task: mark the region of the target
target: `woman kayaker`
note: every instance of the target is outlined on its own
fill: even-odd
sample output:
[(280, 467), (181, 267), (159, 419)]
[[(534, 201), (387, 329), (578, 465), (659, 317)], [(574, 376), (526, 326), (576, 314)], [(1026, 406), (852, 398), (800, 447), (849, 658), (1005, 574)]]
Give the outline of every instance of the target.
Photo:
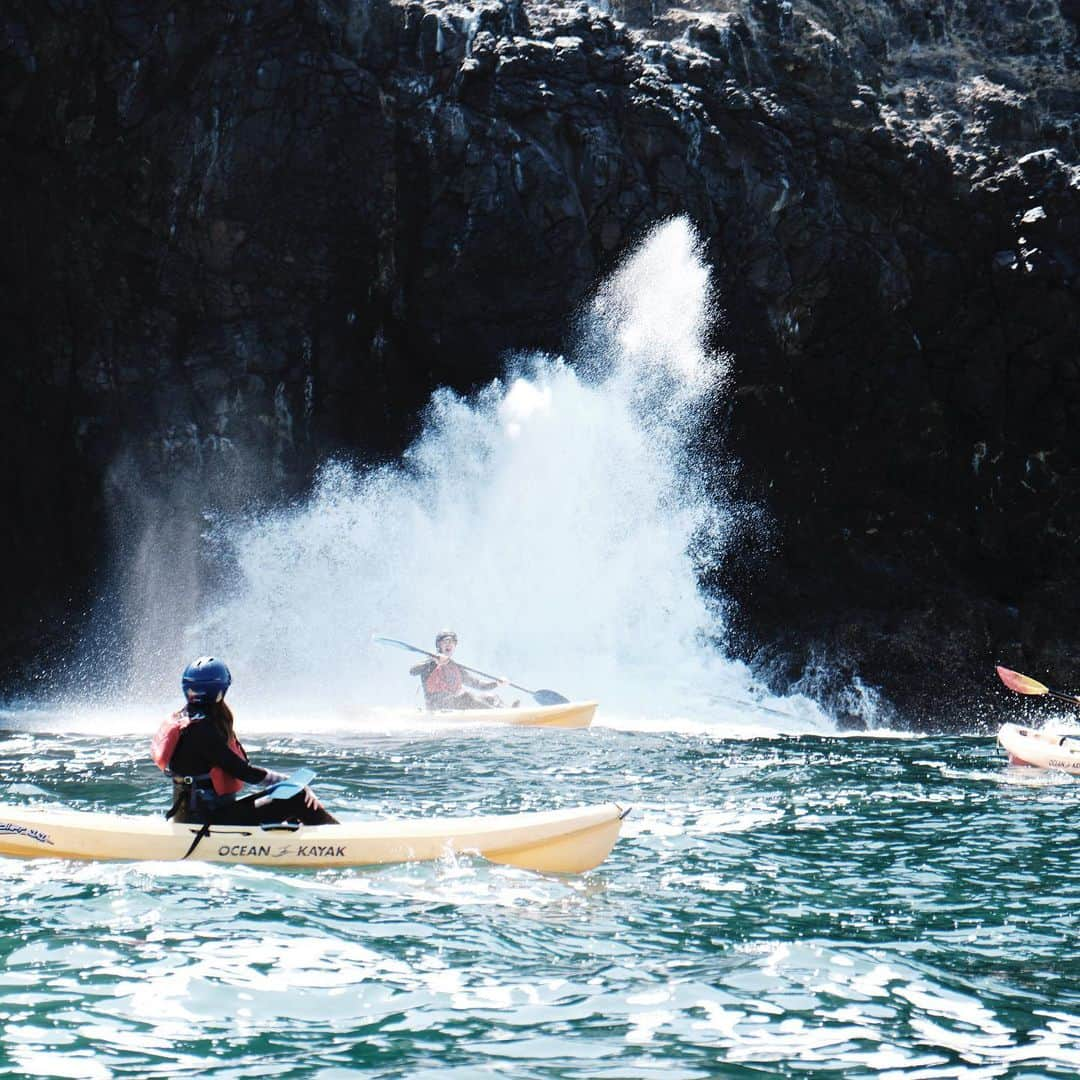
[(286, 775), (250, 764), (234, 732), (233, 715), (223, 700), (232, 680), (225, 662), (213, 657), (200, 657), (189, 664), (182, 675), (182, 687), (187, 704), (163, 723), (152, 743), (153, 760), (173, 777), (174, 803), (167, 815), (177, 821), (210, 824), (255, 824), (296, 821), (309, 825), (332, 824), (337, 820), (324, 809), (313, 792), (307, 787), (289, 799), (265, 800), (266, 790), (236, 797), (246, 783), (272, 785), (285, 781)]
[(451, 659), (458, 642), (457, 634), (452, 630), (442, 630), (435, 636), (435, 649), (438, 656), (416, 665), (410, 669), (410, 674), (421, 678), (427, 708), (432, 710), (447, 709), (478, 709), (499, 707), (503, 704), (497, 697), (472, 693), (467, 687), (483, 691), (489, 691), (508, 684), (505, 678), (483, 683)]

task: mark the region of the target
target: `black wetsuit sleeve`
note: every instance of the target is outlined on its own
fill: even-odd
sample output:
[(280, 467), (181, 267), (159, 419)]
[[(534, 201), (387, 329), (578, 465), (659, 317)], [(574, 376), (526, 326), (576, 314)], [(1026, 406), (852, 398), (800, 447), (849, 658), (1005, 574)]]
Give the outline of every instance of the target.
[(267, 770), (250, 764), (230, 749), (225, 741), (211, 723), (204, 721), (190, 724), (182, 733), (170, 764), (172, 772), (184, 775), (202, 775), (214, 767), (220, 768), (230, 775), (247, 783), (260, 783), (266, 778)]
[(435, 667), (435, 660), (427, 660), (409, 669), (409, 674), (415, 676), (427, 677)]

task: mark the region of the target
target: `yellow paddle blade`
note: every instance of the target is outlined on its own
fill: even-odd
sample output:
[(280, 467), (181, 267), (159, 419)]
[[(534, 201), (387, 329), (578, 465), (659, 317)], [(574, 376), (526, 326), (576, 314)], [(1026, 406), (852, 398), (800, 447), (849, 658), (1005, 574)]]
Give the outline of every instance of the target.
[(1048, 687), (1032, 678), (998, 665), (996, 670), (1000, 678), (1005, 685), (1018, 693), (1030, 695), (1045, 695), (1050, 692)]

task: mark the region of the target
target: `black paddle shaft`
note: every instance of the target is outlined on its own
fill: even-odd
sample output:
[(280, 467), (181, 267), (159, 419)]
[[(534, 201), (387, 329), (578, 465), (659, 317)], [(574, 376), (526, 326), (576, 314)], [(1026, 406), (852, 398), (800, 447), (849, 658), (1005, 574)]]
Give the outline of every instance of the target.
[[(509, 681), (508, 685), (533, 696), (540, 705), (550, 705), (567, 703), (569, 699), (553, 690), (542, 689), (534, 691)], [(379, 643), (396, 647), (434, 659), (438, 659), (438, 654), (422, 649), (399, 640), (376, 636), (373, 640)], [(481, 677), (498, 681), (498, 677), (459, 663), (459, 667)]]

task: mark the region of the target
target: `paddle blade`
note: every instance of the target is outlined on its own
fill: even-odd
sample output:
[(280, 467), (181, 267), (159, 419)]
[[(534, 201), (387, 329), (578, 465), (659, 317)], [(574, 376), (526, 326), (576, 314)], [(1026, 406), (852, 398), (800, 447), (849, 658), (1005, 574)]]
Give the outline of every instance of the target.
[(278, 800), (290, 798), (302, 791), (304, 787), (308, 786), (315, 777), (315, 772), (307, 767), (295, 770), (285, 781), (280, 782), (268, 790), (267, 794), (271, 800)]
[(293, 772), (286, 780), (279, 782), (266, 790), (264, 794), (255, 799), (253, 806), (260, 808), (275, 800), (282, 800), (291, 798), (302, 791), (315, 777), (314, 771), (307, 768), (302, 768)]
[(415, 653), (429, 656), (434, 655), (424, 650), (402, 641), (381, 636), (373, 635), (372, 641), (379, 644), (390, 646)]
[(1033, 695), (1045, 695), (1049, 693), (1048, 687), (1034, 679), (998, 665), (996, 670), (1001, 680), (1007, 687), (1020, 694)]
[(532, 693), (533, 697), (539, 705), (544, 706), (568, 703), (569, 699), (562, 695), (552, 690), (546, 689), (540, 689)]

